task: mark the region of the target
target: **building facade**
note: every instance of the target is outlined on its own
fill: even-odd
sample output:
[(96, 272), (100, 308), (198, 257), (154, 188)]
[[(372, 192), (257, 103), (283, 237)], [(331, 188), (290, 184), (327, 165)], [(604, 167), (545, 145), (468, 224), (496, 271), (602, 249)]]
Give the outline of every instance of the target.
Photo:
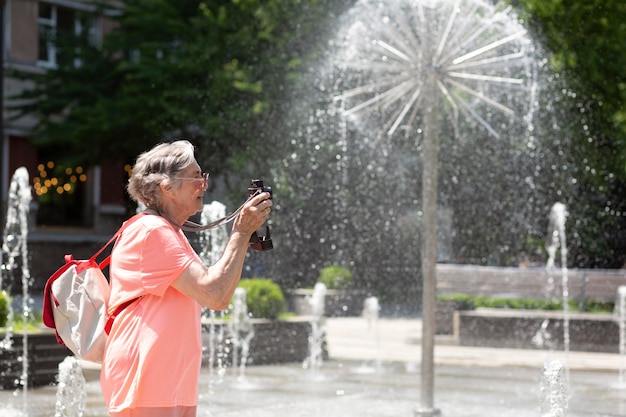
[(28, 83), (8, 76), (8, 72), (42, 73), (57, 66), (57, 51), (54, 44), (47, 35), (58, 30), (87, 31), (90, 41), (98, 44), (113, 25), (107, 14), (116, 12), (114, 8), (102, 13), (90, 0), (0, 0), (2, 22), (3, 98), (3, 117), (0, 132), (0, 190), (2, 229), (5, 221), (11, 178), (16, 169), (23, 166), (27, 168), (32, 189), (32, 201), (30, 207), (28, 247), (31, 254), (31, 272), (34, 288), (40, 288), (47, 278), (63, 261), (63, 254), (72, 253), (77, 257), (87, 256), (105, 242), (128, 215), (124, 188), (128, 169), (120, 162), (103, 162), (98, 166), (64, 166), (54, 159), (53, 153), (46, 149), (33, 145), (31, 132), (36, 120), (26, 117), (16, 120), (10, 119), (6, 107), (12, 96), (29, 87)]

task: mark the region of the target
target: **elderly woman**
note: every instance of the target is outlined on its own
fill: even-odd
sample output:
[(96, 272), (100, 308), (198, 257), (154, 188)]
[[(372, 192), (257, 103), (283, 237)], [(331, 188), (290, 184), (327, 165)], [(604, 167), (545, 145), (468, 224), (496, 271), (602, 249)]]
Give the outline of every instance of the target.
[(110, 415), (118, 417), (191, 417), (196, 415), (198, 396), (198, 381), (201, 362), (201, 306), (219, 310), (226, 308), (238, 284), (251, 236), (267, 219), (272, 205), (269, 193), (261, 193), (247, 200), (235, 220), (223, 254), (215, 264), (207, 267), (193, 250), (181, 229), (181, 225), (191, 216), (202, 210), (204, 193), (207, 189), (208, 174), (203, 174), (195, 158), (193, 145), (186, 141), (159, 144), (138, 157), (127, 187), (131, 198), (148, 206), (144, 214), (137, 215), (118, 239), (113, 249), (110, 268), (111, 286), (110, 307), (136, 299), (116, 317), (108, 338), (101, 373), (101, 387)]

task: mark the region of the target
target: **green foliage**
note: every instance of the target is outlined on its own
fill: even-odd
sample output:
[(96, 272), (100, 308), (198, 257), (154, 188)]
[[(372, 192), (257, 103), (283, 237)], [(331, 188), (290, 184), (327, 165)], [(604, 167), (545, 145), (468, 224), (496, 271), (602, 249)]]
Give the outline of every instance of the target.
[[(620, 0), (597, 0), (566, 2), (559, 0), (518, 0), (514, 3), (520, 4), (531, 26), (538, 34), (551, 53), (549, 62), (554, 70), (565, 73), (570, 77), (574, 76), (574, 87), (583, 94), (582, 100), (592, 100), (598, 104), (593, 110), (598, 113), (594, 118), (596, 122), (616, 123), (621, 133), (614, 144), (622, 153), (613, 156), (612, 161), (606, 161), (606, 154), (598, 155), (598, 148), (590, 154), (592, 163), (600, 163), (602, 159), (610, 165), (621, 160), (621, 167), (612, 166), (624, 177), (623, 163), (626, 158), (626, 144), (622, 135), (626, 134), (626, 120), (622, 117), (626, 112), (626, 80), (623, 69), (626, 65), (626, 54), (624, 50), (626, 43), (626, 3)], [(595, 144), (590, 144), (589, 150), (595, 148)], [(597, 156), (600, 160), (593, 161)]]
[[(441, 301), (452, 301), (463, 306), (458, 309), (491, 308), (495, 308), (529, 310), (536, 310), (559, 311), (563, 310), (563, 300), (551, 299), (523, 298), (486, 296), (479, 295), (457, 294), (438, 294), (437, 299)], [(603, 302), (592, 300), (585, 300), (581, 307), (577, 300), (569, 300), (568, 305), (570, 311), (576, 311), (600, 313), (605, 313), (613, 311), (614, 306), (614, 302)]]
[(601, 301), (589, 300), (584, 302), (583, 307), (583, 311), (593, 313), (601, 313), (610, 312), (615, 309), (615, 302), (605, 301)]
[[(571, 218), (576, 219), (575, 229), (570, 229), (575, 239), (571, 241), (570, 259), (572, 264), (579, 267), (599, 267), (620, 268), (626, 258), (626, 242), (623, 236), (626, 186), (626, 56), (626, 2), (619, 0), (590, 0), (565, 2), (561, 0), (510, 0), (520, 11), (522, 17), (549, 53), (547, 61), (549, 66), (557, 75), (553, 80), (567, 80), (566, 85), (555, 86), (554, 99), (539, 105), (546, 108), (554, 106), (552, 113), (558, 115), (560, 136), (572, 142), (564, 151), (567, 158), (562, 168), (574, 186), (573, 195), (564, 195), (561, 199), (566, 199)], [(553, 124), (547, 131), (553, 131)]]
[(557, 300), (543, 299), (517, 298), (504, 298), (485, 296), (479, 296), (474, 299), (475, 308), (503, 308), (514, 309), (537, 310), (562, 310), (562, 302)]
[(286, 306), (284, 296), (280, 287), (275, 283), (269, 279), (263, 278), (254, 278), (252, 279), (245, 279), (240, 281), (239, 286), (246, 290), (247, 300), (247, 308), (250, 315), (254, 318), (260, 318), (277, 319), (280, 315), (286, 311)]
[(474, 297), (466, 294), (447, 294), (443, 295), (439, 293), (436, 297), (438, 301), (451, 302), (455, 303), (455, 304), (459, 310), (466, 310), (475, 308), (473, 301), (474, 301)]
[(331, 265), (326, 267), (321, 270), (317, 282), (323, 283), (327, 289), (332, 289), (341, 290), (350, 288), (352, 284), (352, 272), (346, 268), (338, 265)]
[(78, 37), (68, 33), (57, 37), (56, 44), (63, 52), (61, 65), (42, 74), (11, 74), (34, 82), (34, 88), (17, 97), (14, 108), (17, 116), (29, 114), (38, 120), (32, 139), (37, 146), (59, 151), (53, 158), (78, 161), (82, 164), (95, 164), (112, 155), (130, 161), (140, 152), (163, 140), (182, 137), (193, 141), (198, 147), (199, 162), (216, 173), (224, 169), (231, 156), (246, 152), (258, 137), (260, 126), (266, 122), (273, 105), (285, 94), (287, 85), (304, 66), (304, 57), (314, 49), (313, 37), (324, 32), (324, 23), (334, 17), (327, 12), (334, 0), (295, 1), (291, 0), (245, 1), (166, 0), (123, 0), (118, 2), (121, 13), (109, 13), (106, 19), (113, 19), (115, 30), (104, 37), (101, 45), (91, 45), (86, 35)]
[(5, 327), (7, 324), (9, 312), (9, 304), (10, 300), (8, 295), (3, 291), (1, 291), (0, 294), (0, 327)]
[(40, 312), (29, 312), (26, 318), (26, 323), (24, 323), (24, 316), (22, 315), (14, 316), (9, 323), (9, 306), (12, 301), (10, 296), (4, 291), (0, 291), (0, 328), (6, 327), (10, 326), (14, 332), (19, 332), (24, 330), (33, 331), (37, 331), (42, 323), (42, 317)]

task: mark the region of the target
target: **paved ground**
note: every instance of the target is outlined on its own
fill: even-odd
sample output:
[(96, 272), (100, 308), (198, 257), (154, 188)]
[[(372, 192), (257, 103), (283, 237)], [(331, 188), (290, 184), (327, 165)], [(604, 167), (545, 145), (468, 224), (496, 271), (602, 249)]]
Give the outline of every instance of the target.
[[(340, 359), (421, 362), (421, 319), (380, 319), (375, 322), (369, 322), (359, 317), (327, 319), (326, 325), (329, 344), (328, 348), (331, 359)], [(626, 367), (626, 358), (616, 354), (603, 353), (575, 352), (564, 353), (539, 350), (490, 348), (458, 346), (451, 336), (436, 336), (434, 354), (435, 364), (476, 366), (483, 367), (529, 367), (541, 369), (546, 361), (557, 359), (567, 363), (569, 369), (619, 372), (622, 367)]]
[[(201, 374), (199, 416), (248, 417), (419, 417), (421, 387), (420, 374), (421, 353), (420, 348), (421, 324), (419, 320), (401, 319), (381, 319), (371, 324), (362, 318), (333, 318), (326, 321), (329, 358), (316, 369), (303, 369), (302, 364), (267, 366), (249, 366), (242, 371), (230, 369), (223, 376), (204, 368)], [(620, 382), (622, 355), (572, 352), (566, 356), (559, 352), (467, 347), (460, 347), (450, 338), (436, 337), (434, 406), (446, 417), (626, 417), (626, 385)], [(0, 391), (0, 417), (49, 417), (55, 415), (57, 386), (32, 389), (26, 393)], [(85, 390), (88, 404), (83, 416), (107, 417), (97, 378), (97, 369), (85, 369), (88, 381)], [(554, 359), (568, 363), (567, 369), (548, 390), (542, 382), (543, 366)], [(564, 414), (558, 414), (553, 407), (546, 412), (546, 406), (555, 403), (567, 406)], [(76, 398), (79, 393), (70, 390), (68, 398)]]

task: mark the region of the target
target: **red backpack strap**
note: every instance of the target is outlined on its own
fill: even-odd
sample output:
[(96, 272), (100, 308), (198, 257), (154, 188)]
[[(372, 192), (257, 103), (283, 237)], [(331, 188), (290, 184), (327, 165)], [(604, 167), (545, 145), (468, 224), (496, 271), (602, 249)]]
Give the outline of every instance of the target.
[(104, 330), (107, 335), (109, 334), (113, 324), (114, 319), (116, 318), (118, 314), (122, 312), (123, 310), (141, 297), (137, 297), (137, 298), (132, 299), (125, 302), (117, 306), (114, 310), (109, 316), (105, 324)]
[(114, 242), (115, 242), (125, 229), (141, 217), (145, 216), (145, 213), (139, 213), (130, 218), (122, 224), (122, 225), (117, 231), (109, 240), (106, 244), (101, 247), (90, 259), (91, 262), (99, 265), (101, 269), (105, 268), (110, 262), (110, 256), (107, 256), (104, 260), (97, 264), (97, 259), (102, 253), (108, 247)]
[[(118, 238), (127, 227), (138, 219), (147, 213), (139, 213), (127, 220), (110, 239), (91, 259), (92, 262), (96, 262), (96, 258), (112, 243)], [(127, 307), (139, 298), (142, 297), (138, 297), (127, 301), (117, 306), (108, 316), (104, 329), (106, 334), (109, 334), (113, 324), (114, 319)], [(110, 264), (111, 256), (109, 255), (99, 263), (100, 270), (106, 267)]]

